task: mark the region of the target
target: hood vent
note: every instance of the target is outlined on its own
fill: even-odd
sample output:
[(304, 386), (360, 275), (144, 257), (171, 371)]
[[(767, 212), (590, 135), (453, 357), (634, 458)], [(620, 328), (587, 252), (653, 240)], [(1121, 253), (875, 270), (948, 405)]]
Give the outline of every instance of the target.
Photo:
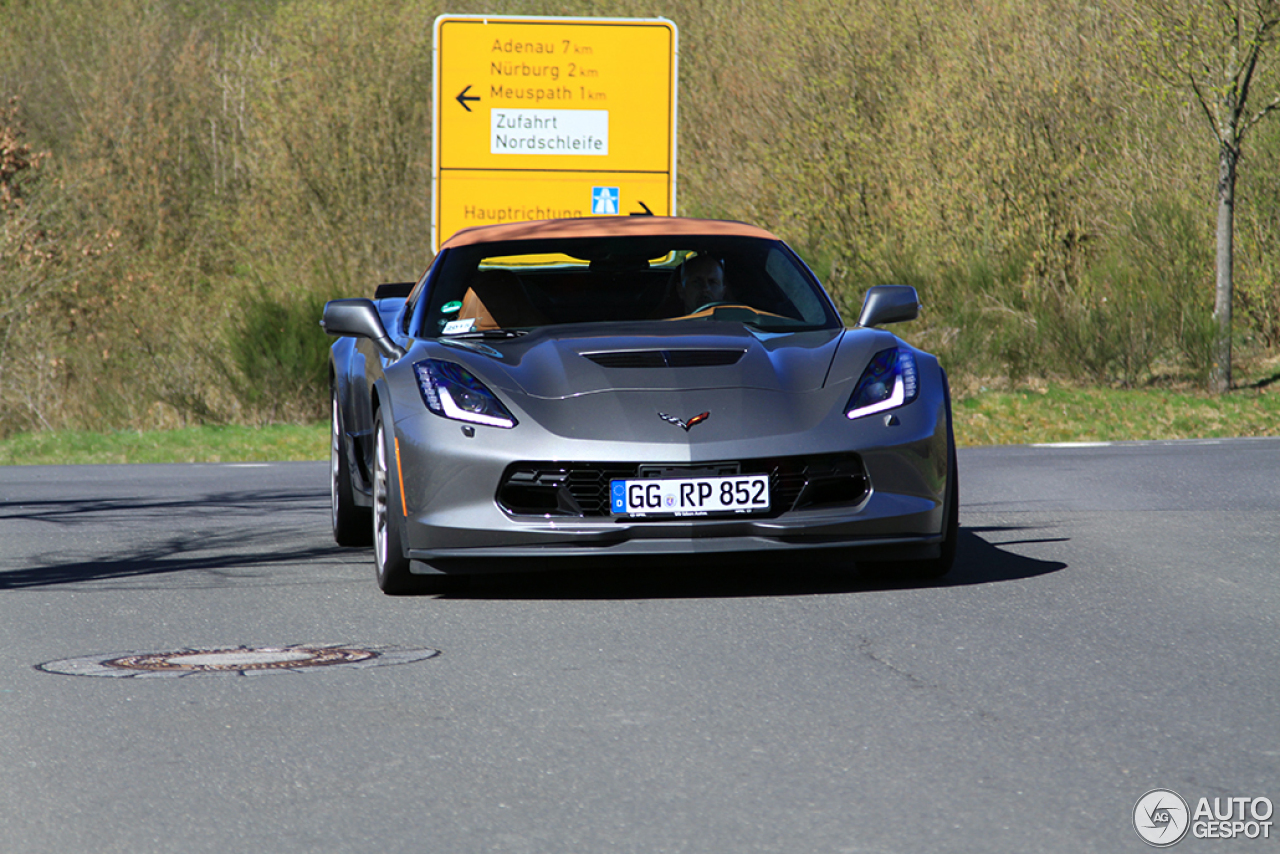
[(653, 368), (710, 367), (734, 365), (744, 356), (746, 349), (659, 349), (655, 350), (630, 350), (583, 353), (584, 357), (603, 367), (612, 368)]

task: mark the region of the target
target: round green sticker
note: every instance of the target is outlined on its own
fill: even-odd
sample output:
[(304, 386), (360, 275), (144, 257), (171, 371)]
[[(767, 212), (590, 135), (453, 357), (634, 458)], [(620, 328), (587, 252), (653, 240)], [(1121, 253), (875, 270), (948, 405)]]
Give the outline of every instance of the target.
[(441, 309), (443, 314), (451, 314), (460, 311), (462, 304), (460, 301), (452, 301), (445, 304)]

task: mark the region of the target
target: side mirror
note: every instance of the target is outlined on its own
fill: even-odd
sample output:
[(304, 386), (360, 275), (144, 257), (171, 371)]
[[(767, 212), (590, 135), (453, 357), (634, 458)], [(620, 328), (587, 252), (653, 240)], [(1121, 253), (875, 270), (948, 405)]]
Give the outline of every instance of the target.
[(326, 303), (320, 325), (331, 336), (349, 336), (371, 340), (380, 353), (389, 359), (395, 360), (403, 357), (406, 351), (391, 339), (373, 302), (366, 298), (332, 300)]
[(872, 327), (884, 324), (913, 320), (917, 318), (919, 313), (919, 301), (915, 287), (896, 285), (880, 285), (868, 288), (857, 323), (861, 327)]

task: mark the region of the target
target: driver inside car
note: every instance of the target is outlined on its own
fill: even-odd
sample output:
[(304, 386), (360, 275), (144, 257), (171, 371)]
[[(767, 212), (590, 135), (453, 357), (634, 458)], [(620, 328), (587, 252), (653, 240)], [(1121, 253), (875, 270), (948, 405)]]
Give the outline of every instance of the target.
[(730, 294), (725, 282), (723, 264), (711, 255), (698, 255), (687, 260), (680, 268), (677, 289), (687, 315), (692, 314), (713, 304), (719, 304), (730, 301)]

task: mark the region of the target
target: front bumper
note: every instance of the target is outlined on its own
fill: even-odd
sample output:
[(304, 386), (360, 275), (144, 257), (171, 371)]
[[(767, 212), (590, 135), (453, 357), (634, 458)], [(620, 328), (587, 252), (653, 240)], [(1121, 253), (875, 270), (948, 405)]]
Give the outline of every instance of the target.
[[(504, 571), (542, 568), (540, 559), (732, 555), (818, 549), (841, 549), (867, 560), (923, 559), (936, 556), (943, 537), (943, 508), (949, 452), (942, 396), (897, 410), (892, 421), (873, 417), (862, 424), (841, 418), (827, 429), (792, 437), (760, 437), (693, 444), (611, 442), (554, 435), (515, 445), (511, 431), (480, 428), (468, 434), (457, 424), (425, 412), (397, 422), (399, 466), (404, 475), (405, 542), (414, 573)], [(504, 481), (529, 459), (586, 461), (603, 469), (644, 465), (705, 466), (728, 460), (741, 462), (744, 472), (756, 462), (776, 458), (779, 447), (857, 459), (866, 484), (854, 500), (794, 509), (778, 507), (770, 514), (709, 517), (639, 518), (548, 513), (540, 515), (515, 512), (501, 494)]]

